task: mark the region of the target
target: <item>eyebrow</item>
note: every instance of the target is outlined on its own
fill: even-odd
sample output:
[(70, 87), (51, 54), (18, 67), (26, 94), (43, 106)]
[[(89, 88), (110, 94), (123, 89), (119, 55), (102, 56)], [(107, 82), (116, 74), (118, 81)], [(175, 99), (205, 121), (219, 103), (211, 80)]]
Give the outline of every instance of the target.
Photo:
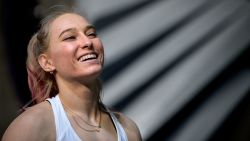
[(92, 29), (96, 30), (95, 26), (93, 25), (88, 25), (84, 28), (84, 32), (85, 32), (90, 29)]
[[(59, 38), (66, 32), (71, 31), (73, 31), (77, 29), (75, 28), (69, 28), (65, 30), (64, 30), (60, 33)], [(84, 28), (84, 32), (85, 32), (90, 29), (94, 29), (95, 30), (96, 29), (94, 25), (88, 25)]]

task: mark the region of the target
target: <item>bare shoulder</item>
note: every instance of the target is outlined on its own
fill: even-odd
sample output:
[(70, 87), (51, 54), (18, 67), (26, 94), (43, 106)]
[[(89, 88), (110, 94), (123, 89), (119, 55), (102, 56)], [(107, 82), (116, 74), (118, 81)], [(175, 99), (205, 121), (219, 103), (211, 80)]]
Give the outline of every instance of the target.
[(54, 132), (54, 122), (52, 109), (49, 103), (47, 102), (43, 102), (29, 108), (17, 117), (9, 126), (5, 132), (2, 141), (7, 141), (11, 140), (14, 141), (19, 140), (17, 141), (31, 140), (29, 141), (36, 140), (36, 141), (43, 140), (52, 140), (50, 139), (54, 137), (50, 134)]
[(119, 112), (114, 112), (115, 115), (122, 125), (125, 130), (128, 137), (128, 140), (139, 141), (141, 141), (142, 140), (140, 132), (138, 127), (134, 121), (130, 118), (124, 114), (123, 114)]

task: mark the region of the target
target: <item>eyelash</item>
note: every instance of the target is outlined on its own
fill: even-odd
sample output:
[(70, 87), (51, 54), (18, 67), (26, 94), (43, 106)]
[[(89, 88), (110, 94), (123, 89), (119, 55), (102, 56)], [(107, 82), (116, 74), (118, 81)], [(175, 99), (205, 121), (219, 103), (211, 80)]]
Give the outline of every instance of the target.
[(92, 36), (90, 37), (93, 38), (97, 37), (97, 33), (93, 32), (90, 33), (86, 35), (88, 36)]
[(63, 40), (73, 40), (77, 38), (74, 36), (70, 36), (68, 37), (67, 37)]
[[(90, 32), (92, 33), (88, 33), (87, 36), (90, 38), (96, 38), (97, 37), (97, 33), (95, 32)], [(64, 41), (69, 40), (75, 40), (76, 38), (76, 36), (72, 36), (74, 35), (70, 36), (69, 36), (63, 39)]]

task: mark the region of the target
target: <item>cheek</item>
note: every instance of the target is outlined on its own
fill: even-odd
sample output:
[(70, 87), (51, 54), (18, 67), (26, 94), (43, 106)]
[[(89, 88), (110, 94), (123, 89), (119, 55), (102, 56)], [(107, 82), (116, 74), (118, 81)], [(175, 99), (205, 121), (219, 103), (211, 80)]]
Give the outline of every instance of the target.
[(97, 47), (95, 48), (98, 52), (100, 56), (101, 54), (101, 60), (103, 65), (104, 61), (104, 50), (103, 45), (101, 41), (97, 42), (95, 46)]
[(104, 54), (104, 50), (103, 45), (100, 39), (97, 39), (94, 43), (95, 49), (98, 50), (99, 53)]
[(54, 49), (51, 54), (51, 57), (53, 61), (55, 66), (59, 69), (60, 68), (67, 68), (67, 66), (72, 59), (71, 59), (74, 52), (73, 48), (71, 47), (60, 46), (60, 47)]

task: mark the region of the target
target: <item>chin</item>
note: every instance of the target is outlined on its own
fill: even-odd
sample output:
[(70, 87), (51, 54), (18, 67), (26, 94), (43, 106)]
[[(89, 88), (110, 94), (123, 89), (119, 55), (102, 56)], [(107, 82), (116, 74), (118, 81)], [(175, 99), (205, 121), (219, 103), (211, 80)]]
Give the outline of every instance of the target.
[(101, 66), (97, 67), (98, 66), (89, 68), (88, 69), (87, 71), (89, 72), (84, 71), (89, 75), (87, 76), (92, 76), (96, 77), (94, 76), (98, 77), (101, 73), (102, 71), (102, 67)]

